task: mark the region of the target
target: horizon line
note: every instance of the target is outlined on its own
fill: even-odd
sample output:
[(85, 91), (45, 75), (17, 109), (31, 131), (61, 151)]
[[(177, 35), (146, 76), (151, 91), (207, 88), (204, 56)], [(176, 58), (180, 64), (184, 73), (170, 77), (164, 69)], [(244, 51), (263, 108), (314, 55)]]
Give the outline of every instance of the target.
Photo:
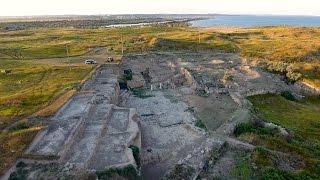
[(41, 17), (60, 16), (60, 17), (67, 16), (103, 16), (122, 15), (227, 15), (234, 16), (241, 15), (260, 16), (299, 16), (316, 17), (320, 17), (320, 13), (319, 15), (315, 15), (297, 14), (256, 14), (236, 13), (112, 13), (108, 14), (98, 13), (96, 14), (56, 14), (28, 15), (0, 15), (0, 18), (14, 18), (33, 17)]

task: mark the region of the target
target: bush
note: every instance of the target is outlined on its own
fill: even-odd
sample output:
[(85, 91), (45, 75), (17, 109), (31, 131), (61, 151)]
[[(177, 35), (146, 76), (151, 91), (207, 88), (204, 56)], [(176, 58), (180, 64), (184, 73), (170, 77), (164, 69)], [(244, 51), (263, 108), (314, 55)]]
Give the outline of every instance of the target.
[(295, 101), (296, 100), (294, 96), (288, 91), (285, 91), (281, 93), (281, 96), (288, 100), (293, 101)]
[(18, 122), (11, 127), (10, 126), (9, 131), (15, 131), (24, 129), (28, 129), (30, 127), (30, 123), (29, 123), (25, 121), (22, 121)]
[(194, 107), (187, 107), (189, 108), (185, 109), (185, 113), (186, 112), (194, 113), (195, 111)]
[(225, 74), (223, 78), (224, 80), (229, 81), (233, 81), (234, 80), (234, 76)]
[(237, 136), (238, 136), (245, 133), (255, 133), (261, 135), (273, 135), (277, 134), (278, 130), (274, 128), (269, 128), (256, 126), (251, 123), (241, 123), (237, 125), (234, 131), (234, 135)]
[(144, 99), (146, 98), (153, 97), (153, 95), (147, 94), (145, 89), (143, 88), (132, 88), (130, 89), (134, 96)]
[(142, 166), (141, 165), (140, 158), (140, 151), (138, 147), (133, 145), (130, 145), (129, 147), (132, 151), (133, 155), (138, 167)]
[(100, 180), (116, 179), (118, 175), (119, 176), (125, 178), (129, 180), (139, 180), (140, 178), (137, 173), (136, 169), (131, 165), (129, 165), (123, 168), (111, 168), (104, 171), (100, 171), (96, 172), (96, 176), (97, 175), (99, 180), (102, 179)]
[(196, 90), (196, 94), (201, 97), (207, 97), (210, 95), (204, 90)]
[(118, 81), (120, 89), (128, 89), (127, 85), (127, 81), (123, 80), (124, 79), (119, 79)]
[(287, 72), (287, 68), (289, 64), (284, 62), (269, 62), (267, 66), (267, 70), (273, 72), (282, 74), (286, 74)]
[(203, 120), (198, 119), (195, 124), (195, 126), (205, 130), (207, 130), (207, 129), (206, 125), (201, 121)]
[(128, 70), (124, 70), (124, 75), (123, 76), (125, 80), (132, 80), (133, 73), (131, 69), (126, 69)]
[(289, 78), (287, 79), (293, 83), (301, 79), (302, 78), (302, 74), (300, 73), (290, 71), (286, 73), (286, 77)]
[(238, 124), (235, 129), (234, 131), (234, 135), (237, 136), (238, 136), (244, 133), (254, 132), (255, 131), (254, 126), (250, 123), (240, 123), (242, 124)]

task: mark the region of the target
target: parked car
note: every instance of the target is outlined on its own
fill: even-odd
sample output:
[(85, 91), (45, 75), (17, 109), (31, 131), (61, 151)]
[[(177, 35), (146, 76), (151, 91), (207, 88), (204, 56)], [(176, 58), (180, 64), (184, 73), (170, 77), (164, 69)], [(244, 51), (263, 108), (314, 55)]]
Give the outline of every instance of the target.
[(97, 62), (95, 60), (91, 59), (87, 60), (85, 60), (85, 64), (97, 64)]
[(113, 62), (114, 61), (113, 57), (108, 57), (107, 60), (107, 62)]

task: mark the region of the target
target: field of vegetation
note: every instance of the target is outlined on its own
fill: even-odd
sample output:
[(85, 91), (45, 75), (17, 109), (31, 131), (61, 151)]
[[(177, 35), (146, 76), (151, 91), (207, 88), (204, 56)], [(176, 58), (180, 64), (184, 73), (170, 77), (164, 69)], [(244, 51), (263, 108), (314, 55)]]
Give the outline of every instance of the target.
[(236, 44), (239, 49), (242, 56), (247, 58), (249, 61), (253, 61), (257, 63), (270, 71), (279, 73), (285, 75), (292, 80), (297, 80), (301, 79), (314, 87), (320, 87), (320, 28), (287, 27), (265, 27), (267, 28), (262, 28), (243, 30), (244, 29), (234, 32), (225, 34), (224, 38), (228, 39)]
[[(271, 71), (285, 75), (294, 80), (300, 79), (320, 88), (320, 28), (309, 28), (277, 27), (250, 29), (235, 29), (230, 32), (218, 31), (214, 28), (202, 29), (188, 27), (185, 23), (172, 24), (143, 27), (109, 28), (91, 29), (55, 28), (43, 28), (0, 32), (0, 110), (0, 173), (9, 166), (11, 162), (23, 152), (34, 136), (43, 127), (42, 120), (51, 115), (79, 88), (81, 83), (93, 70), (92, 66), (82, 65), (85, 58), (95, 57), (103, 51), (102, 56), (120, 56), (123, 48), (124, 53), (142, 53), (150, 51), (209, 51), (238, 52), (249, 60), (258, 64)], [(310, 99), (303, 102), (294, 102), (275, 96), (274, 99), (268, 96), (266, 104), (261, 104), (253, 98), (253, 102), (261, 111), (265, 118), (286, 127), (294, 132), (294, 141), (287, 142), (283, 139), (276, 137), (271, 137), (272, 141), (258, 140), (274, 149), (279, 148), (277, 142), (301, 156), (308, 158), (309, 167), (314, 168), (316, 163), (314, 159), (318, 156), (319, 151), (311, 151), (312, 148), (319, 148), (317, 129), (320, 124), (316, 121), (319, 104), (314, 104)], [(296, 148), (296, 144), (300, 142), (298, 137), (305, 137), (309, 140), (300, 148)], [(288, 111), (279, 111), (283, 105), (288, 105)], [(250, 138), (261, 138), (259, 134), (250, 134)], [(296, 117), (292, 123), (292, 117)], [(309, 150), (311, 155), (307, 157)]]
[[(42, 119), (53, 114), (72, 94), (86, 76), (90, 73), (91, 69), (90, 67), (80, 66), (73, 66), (70, 70), (67, 65), (48, 65), (40, 64), (35, 60), (8, 60), (0, 59), (0, 67), (12, 71), (8, 74), (4, 73), (0, 73), (0, 127), (2, 132), (0, 136), (0, 153), (1, 169), (7, 165), (6, 162), (9, 162), (21, 153), (32, 140), (32, 138), (36, 133), (42, 127), (41, 122)], [(27, 120), (26, 118), (30, 117), (33, 113), (33, 120)], [(38, 111), (43, 108), (45, 108), (42, 111)]]
[(319, 139), (320, 135), (320, 123), (319, 119), (320, 109), (320, 102), (319, 97), (309, 97), (299, 101), (285, 96), (270, 94), (260, 95), (250, 97), (249, 99), (253, 104), (259, 119), (279, 125), (287, 129), (289, 133), (289, 136), (285, 136), (276, 129), (263, 127), (256, 122), (252, 122), (238, 125), (234, 134), (241, 140), (256, 145), (256, 149), (250, 157), (250, 163), (259, 168), (256, 174), (261, 176), (273, 179), (275, 178), (282, 179), (315, 179), (320, 176), (320, 143)]

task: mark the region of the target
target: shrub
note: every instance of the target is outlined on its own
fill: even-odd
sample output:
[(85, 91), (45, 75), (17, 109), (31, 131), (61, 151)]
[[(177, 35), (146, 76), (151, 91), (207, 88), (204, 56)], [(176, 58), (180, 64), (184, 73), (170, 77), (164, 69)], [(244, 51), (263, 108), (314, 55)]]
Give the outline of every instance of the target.
[(282, 74), (286, 74), (287, 72), (288, 63), (282, 62), (269, 62), (268, 65), (267, 70), (269, 70), (269, 71), (278, 73)]
[(295, 101), (296, 100), (294, 96), (288, 91), (285, 91), (281, 93), (281, 96), (288, 100), (293, 101)]
[(223, 78), (224, 80), (229, 81), (233, 81), (234, 80), (234, 76), (226, 74), (225, 74)]
[(194, 107), (189, 107), (183, 111), (187, 112), (194, 113), (195, 111)]
[(301, 79), (302, 78), (302, 74), (297, 72), (288, 71), (286, 74), (286, 76), (288, 79), (289, 80), (292, 82), (295, 82)]
[(255, 133), (261, 135), (274, 135), (278, 133), (278, 129), (273, 128), (263, 127), (255, 126), (254, 124), (250, 123), (241, 123), (237, 125), (234, 131), (234, 135), (237, 136), (238, 136), (245, 133)]
[(130, 145), (129, 147), (132, 151), (133, 155), (138, 167), (142, 166), (141, 165), (140, 160), (140, 151), (138, 147), (133, 145)]
[(123, 76), (125, 80), (132, 80), (133, 76), (133, 73), (131, 69), (127, 69), (129, 70), (124, 70), (124, 75)]
[(244, 133), (252, 132), (254, 131), (253, 129), (253, 125), (248, 123), (240, 123), (242, 124), (238, 124), (235, 129), (234, 131), (234, 135), (237, 136), (238, 136)]
[(96, 172), (96, 174), (98, 177), (98, 179), (105, 180), (112, 179), (116, 179), (117, 175), (118, 176), (125, 178), (129, 180), (136, 180), (140, 179), (140, 178), (137, 173), (136, 169), (131, 165), (129, 165), (123, 168), (111, 168), (104, 171), (100, 171)]
[(210, 95), (204, 90), (196, 90), (196, 94), (201, 97), (207, 97)]
[(207, 130), (207, 128), (205, 124), (203, 123), (201, 119), (198, 119), (195, 124), (195, 126), (205, 130)]
[(145, 89), (143, 88), (132, 88), (130, 89), (134, 96), (144, 99), (146, 98), (153, 97), (153, 95), (147, 94)]
[(13, 126), (9, 128), (9, 131), (15, 131), (24, 129), (28, 129), (30, 127), (30, 123), (29, 123), (25, 121), (22, 121), (18, 122)]
[(124, 79), (119, 79), (118, 81), (120, 89), (128, 89), (127, 85), (127, 81), (123, 80)]

